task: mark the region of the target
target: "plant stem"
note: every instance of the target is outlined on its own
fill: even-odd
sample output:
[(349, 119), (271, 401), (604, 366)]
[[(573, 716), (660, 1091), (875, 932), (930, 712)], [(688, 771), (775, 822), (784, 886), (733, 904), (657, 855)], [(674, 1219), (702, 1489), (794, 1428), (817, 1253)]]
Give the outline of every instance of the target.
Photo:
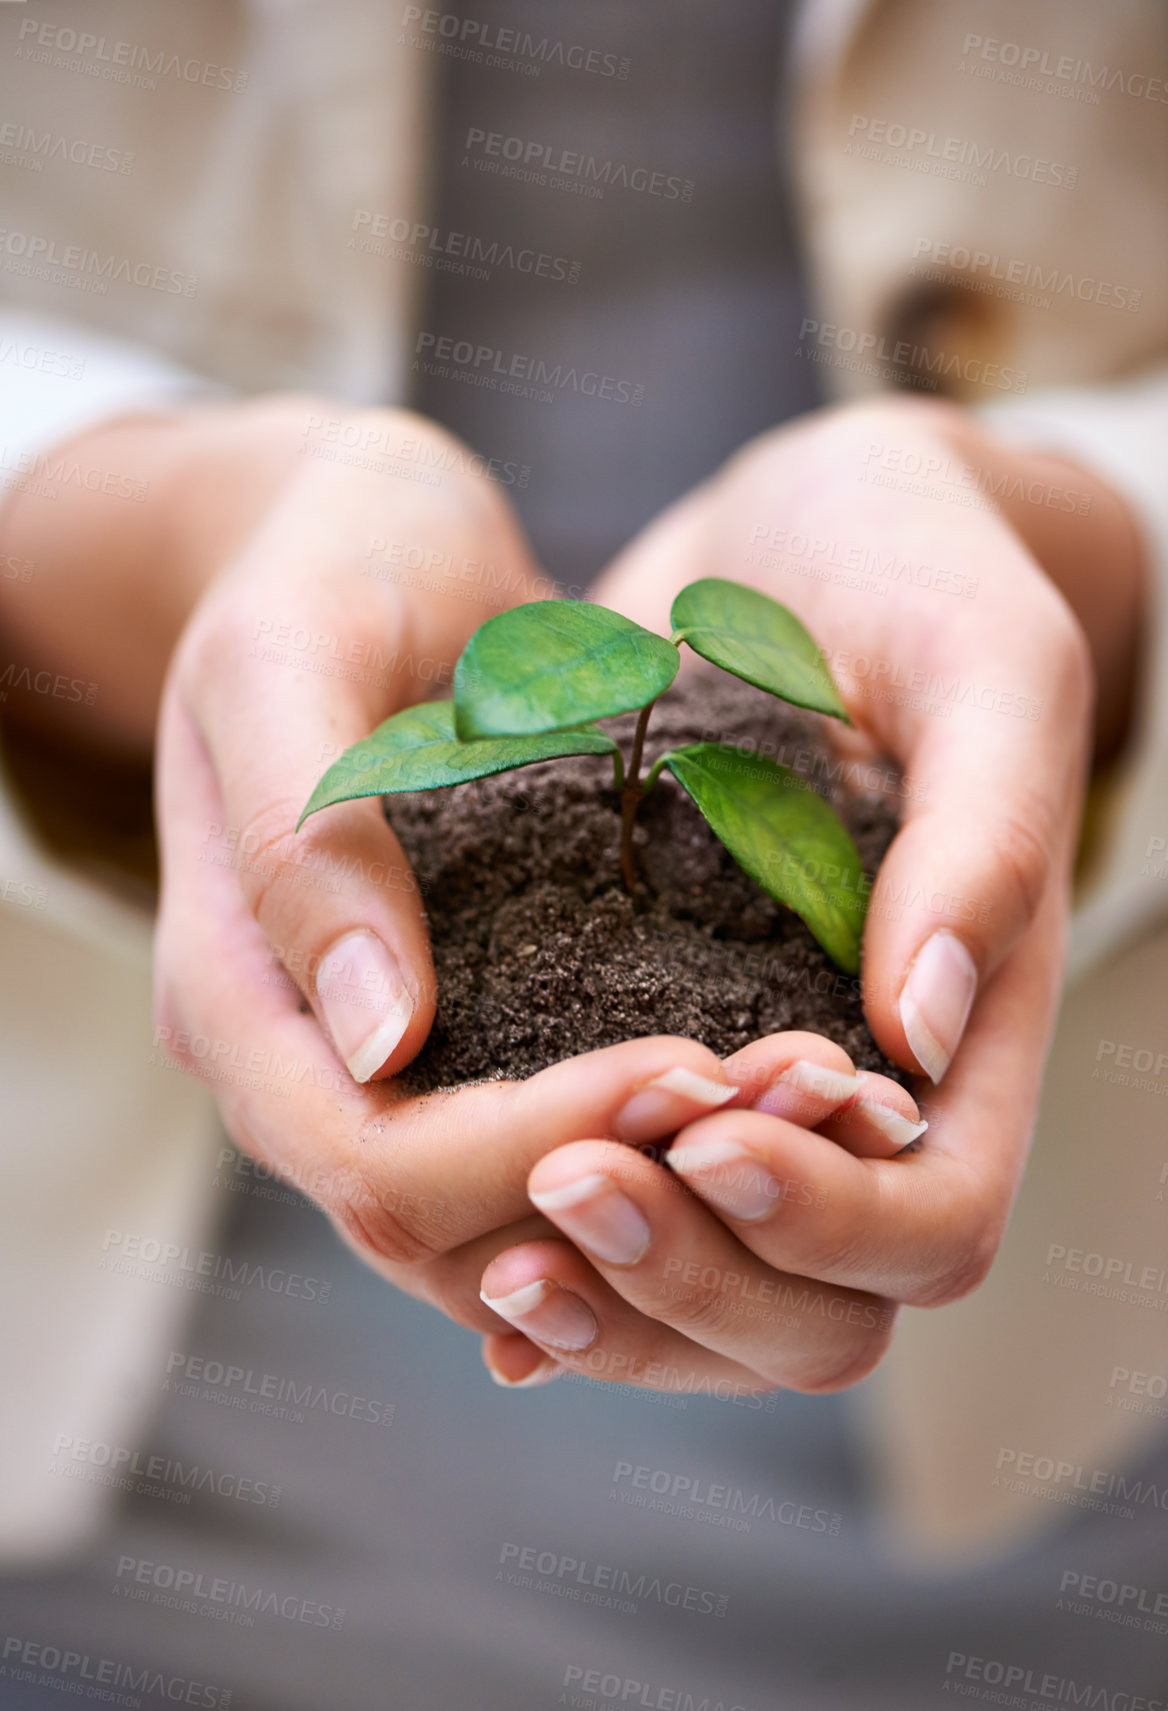
[(636, 878), (636, 865), (633, 838), (633, 825), (638, 806), (644, 793), (639, 776), (649, 718), (655, 702), (651, 700), (641, 711), (638, 719), (626, 778), (621, 794), (622, 815), (621, 838), (621, 863), (624, 880), (630, 893), (635, 892)]

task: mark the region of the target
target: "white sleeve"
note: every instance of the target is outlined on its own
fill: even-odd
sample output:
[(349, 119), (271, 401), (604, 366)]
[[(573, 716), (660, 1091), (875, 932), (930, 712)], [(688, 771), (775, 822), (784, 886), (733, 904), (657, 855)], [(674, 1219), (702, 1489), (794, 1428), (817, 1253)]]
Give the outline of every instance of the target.
[(130, 412), (171, 407), (180, 401), (227, 396), (223, 388), (144, 346), (107, 336), (76, 322), (0, 306), (0, 480), (5, 487), (28, 470), (34, 457), (104, 419)]
[(1133, 729), (1107, 809), (1103, 846), (1076, 916), (1071, 949), (1071, 975), (1077, 975), (1168, 912), (1168, 367), (1127, 383), (1093, 387), (1059, 389), (985, 408), (980, 414), (992, 432), (1003, 441), (1062, 452), (1097, 472), (1127, 501), (1145, 540), (1149, 571), (1149, 601), (1143, 632), (1143, 657)]

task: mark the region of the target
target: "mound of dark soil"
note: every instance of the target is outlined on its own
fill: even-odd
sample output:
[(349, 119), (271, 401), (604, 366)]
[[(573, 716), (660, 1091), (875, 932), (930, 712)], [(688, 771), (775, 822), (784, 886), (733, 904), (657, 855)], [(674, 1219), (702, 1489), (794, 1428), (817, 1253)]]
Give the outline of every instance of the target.
[[(619, 804), (607, 758), (584, 757), (545, 763), (452, 789), (386, 798), (388, 815), (413, 865), (425, 897), (438, 981), (438, 1017), (427, 1044), (405, 1076), (416, 1092), (482, 1079), (525, 1077), (560, 1059), (637, 1036), (667, 1032), (696, 1038), (723, 1057), (762, 1035), (791, 1028), (814, 1029), (845, 1047), (857, 1066), (906, 1078), (880, 1054), (863, 1019), (859, 982), (837, 970), (796, 915), (771, 900), (732, 860), (678, 784), (665, 772), (639, 810), (636, 835), (641, 883), (635, 900), (624, 887), (619, 864)], [(845, 819), (871, 875), (896, 830), (896, 816), (883, 797), (850, 793), (828, 745), (830, 720), (792, 708), (721, 673), (699, 671), (685, 676), (654, 710), (646, 747), (646, 764), (666, 748), (704, 739), (755, 748), (806, 776)], [(632, 716), (609, 726), (628, 753)]]

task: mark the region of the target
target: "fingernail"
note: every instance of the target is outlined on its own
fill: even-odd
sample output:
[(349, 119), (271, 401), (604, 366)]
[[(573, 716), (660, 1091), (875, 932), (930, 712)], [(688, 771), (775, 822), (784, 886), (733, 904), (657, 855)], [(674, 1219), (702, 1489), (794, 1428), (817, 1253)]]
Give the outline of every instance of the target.
[(838, 1105), (855, 1097), (862, 1084), (860, 1076), (823, 1067), (808, 1060), (797, 1060), (781, 1073), (753, 1105), (752, 1110), (797, 1121), (807, 1110), (807, 1095)]
[(675, 1066), (652, 1079), (628, 1101), (614, 1119), (613, 1128), (619, 1139), (632, 1142), (655, 1139), (677, 1127), (677, 1101), (678, 1097), (712, 1110), (732, 1099), (738, 1090), (735, 1086), (713, 1080), (681, 1066)]
[(360, 930), (339, 939), (323, 957), (315, 986), (321, 1010), (335, 1046), (355, 1081), (366, 1082), (379, 1069), (406, 1031), (413, 1013), (413, 1001), (405, 986), (400, 967), (385, 945), (371, 932)]
[(909, 1048), (935, 1084), (942, 1080), (963, 1034), (977, 989), (977, 970), (965, 945), (953, 933), (938, 931), (927, 940), (915, 958), (899, 1002), (900, 1016)]
[(616, 1188), (610, 1179), (602, 1174), (591, 1174), (542, 1193), (529, 1191), (532, 1202), (575, 1242), (601, 1260), (614, 1265), (631, 1265), (644, 1256), (650, 1241), (650, 1227), (637, 1206)]
[(755, 1157), (733, 1142), (711, 1138), (700, 1143), (672, 1148), (666, 1156), (666, 1163), (706, 1200), (736, 1219), (752, 1222), (768, 1217), (781, 1200), (781, 1186)]
[(862, 1112), (869, 1122), (888, 1138), (898, 1151), (903, 1150), (928, 1129), (929, 1123), (925, 1120), (913, 1122), (891, 1108), (871, 1100), (859, 1099), (851, 1109), (856, 1112)]
[(568, 1290), (548, 1279), (541, 1279), (496, 1299), (480, 1291), (480, 1299), (498, 1315), (536, 1341), (568, 1350), (578, 1351), (588, 1347), (595, 1340), (598, 1330), (596, 1318), (585, 1302)]
[(485, 1363), (489, 1376), (496, 1385), (505, 1388), (531, 1388), (546, 1384), (563, 1375), (565, 1368), (550, 1356), (544, 1355), (532, 1371), (522, 1378), (513, 1379), (502, 1373), (486, 1358)]

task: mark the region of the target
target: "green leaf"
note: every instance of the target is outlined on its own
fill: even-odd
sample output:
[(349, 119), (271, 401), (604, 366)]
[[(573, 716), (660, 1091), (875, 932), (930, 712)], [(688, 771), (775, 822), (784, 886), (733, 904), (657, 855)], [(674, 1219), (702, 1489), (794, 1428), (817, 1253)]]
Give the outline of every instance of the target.
[(611, 754), (617, 746), (603, 731), (588, 729), (529, 737), (460, 742), (454, 735), (452, 702), (442, 701), (413, 706), (383, 722), (371, 735), (350, 747), (327, 771), (314, 790), (296, 826), (323, 808), (351, 799), (455, 785), (541, 761), (579, 754)]
[(674, 644), (600, 605), (552, 599), (522, 605), (487, 620), (469, 641), (456, 666), (454, 681), (455, 727), (460, 740), (554, 731), (645, 706), (670, 686), (681, 662)]
[(800, 621), (786, 607), (757, 590), (724, 579), (706, 578), (689, 585), (678, 594), (670, 612), (675, 641), (684, 639), (696, 653), (742, 679), (786, 701), (850, 722), (820, 648)]
[(671, 751), (662, 759), (699, 808), (711, 828), (742, 867), (771, 896), (796, 911), (837, 966), (854, 975), (859, 970), (861, 936), (869, 886), (856, 847), (833, 810), (802, 777), (772, 761), (719, 744), (702, 743)]

